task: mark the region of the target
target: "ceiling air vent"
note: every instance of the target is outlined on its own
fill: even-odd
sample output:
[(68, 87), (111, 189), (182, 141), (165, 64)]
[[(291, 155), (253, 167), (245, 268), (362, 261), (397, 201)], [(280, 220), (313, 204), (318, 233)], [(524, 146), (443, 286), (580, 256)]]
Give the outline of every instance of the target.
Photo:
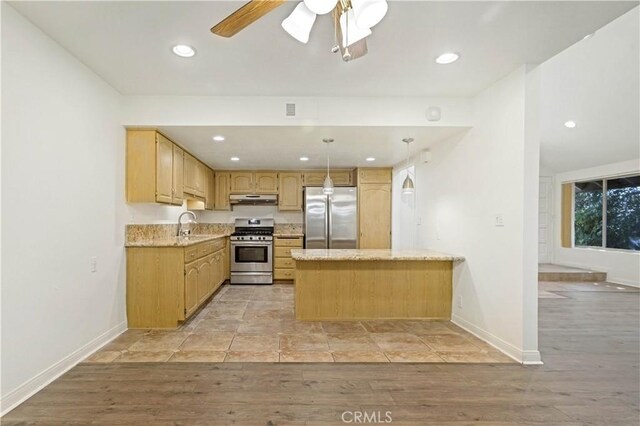
[(296, 104), (294, 103), (286, 103), (286, 117), (295, 117), (296, 115)]

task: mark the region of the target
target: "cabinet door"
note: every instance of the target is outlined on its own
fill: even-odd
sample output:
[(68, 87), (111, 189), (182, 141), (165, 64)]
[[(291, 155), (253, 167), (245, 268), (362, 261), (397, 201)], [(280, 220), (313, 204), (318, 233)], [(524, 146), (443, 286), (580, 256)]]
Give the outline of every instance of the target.
[(230, 279), (230, 246), (229, 239), (227, 238), (225, 247), (223, 250), (223, 276), (222, 278), (223, 282), (229, 279)]
[(205, 174), (206, 172), (205, 189), (205, 209), (210, 210), (214, 210), (215, 200), (215, 185), (214, 172), (210, 169), (206, 167)]
[(211, 265), (211, 255), (198, 261), (198, 283), (197, 292), (198, 306), (209, 296), (211, 287), (212, 270)]
[(391, 183), (392, 179), (392, 169), (388, 168), (363, 168), (358, 170), (358, 184), (379, 183)]
[(184, 293), (185, 297), (185, 317), (188, 317), (197, 309), (199, 300), (198, 297), (198, 262), (193, 262), (185, 266), (185, 289)]
[(257, 172), (254, 174), (255, 180), (255, 194), (278, 194), (278, 172)]
[(196, 160), (195, 186), (195, 195), (204, 198), (206, 195), (206, 182), (207, 176), (206, 171), (207, 167), (202, 163)]
[(352, 185), (353, 181), (352, 176), (352, 172), (347, 170), (337, 170), (333, 172), (331, 170), (330, 175), (332, 179), (335, 186), (348, 186)]
[(359, 227), (360, 231), (359, 248), (364, 249), (389, 249), (391, 246), (391, 184), (362, 184), (358, 186), (359, 198)]
[(230, 175), (231, 182), (230, 185), (230, 193), (235, 194), (242, 194), (253, 193), (254, 187), (253, 176), (253, 172), (231, 172)]
[(303, 172), (303, 180), (304, 186), (322, 186), (327, 172), (318, 171), (312, 172)]
[(212, 269), (212, 292), (218, 289), (222, 281), (223, 276), (222, 261), (222, 250), (221, 250), (213, 254)]
[(156, 201), (162, 203), (172, 203), (172, 198), (173, 164), (173, 143), (160, 134), (156, 134)]
[(196, 182), (197, 166), (198, 162), (194, 157), (187, 153), (184, 153), (184, 192), (191, 195), (196, 195)]
[(302, 211), (302, 173), (279, 173), (279, 187), (278, 208), (282, 211)]
[(229, 193), (230, 195), (230, 174), (227, 172), (215, 172), (215, 179), (214, 210), (230, 210)]
[(183, 187), (184, 175), (184, 152), (181, 148), (174, 144), (173, 145), (173, 172), (172, 195), (172, 204), (178, 205), (182, 205), (184, 197)]

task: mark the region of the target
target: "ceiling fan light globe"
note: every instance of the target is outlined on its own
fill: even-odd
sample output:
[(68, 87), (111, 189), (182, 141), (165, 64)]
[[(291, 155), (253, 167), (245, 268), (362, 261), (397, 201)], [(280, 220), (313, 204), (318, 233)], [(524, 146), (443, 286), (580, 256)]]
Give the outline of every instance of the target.
[[(367, 37), (372, 34), (371, 30), (368, 28), (359, 27), (356, 23), (353, 8), (340, 16), (340, 23), (342, 35), (342, 46), (347, 47)], [(347, 23), (347, 17), (348, 19), (348, 26)]]
[(316, 14), (321, 15), (327, 14), (333, 10), (337, 4), (337, 0), (304, 0), (305, 5), (308, 9)]
[(351, 0), (355, 18), (355, 21), (358, 26), (362, 28), (371, 28), (380, 22), (386, 14), (388, 10), (388, 4), (386, 0)]
[(316, 18), (316, 14), (307, 8), (304, 2), (300, 2), (289, 16), (281, 24), (283, 29), (294, 38), (302, 43), (308, 43), (310, 32), (314, 24)]

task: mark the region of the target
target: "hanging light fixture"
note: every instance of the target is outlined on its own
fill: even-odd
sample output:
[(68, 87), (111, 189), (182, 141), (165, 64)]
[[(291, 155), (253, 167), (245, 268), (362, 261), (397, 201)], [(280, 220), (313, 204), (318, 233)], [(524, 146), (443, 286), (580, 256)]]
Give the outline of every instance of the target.
[[(402, 194), (409, 195), (413, 194), (415, 189), (414, 183), (409, 174), (408, 168), (407, 166), (407, 174), (405, 179), (402, 185)], [(407, 145), (407, 151), (406, 162), (408, 166), (409, 160), (409, 144), (415, 140), (412, 138), (405, 138), (401, 140)]]
[(323, 192), (325, 195), (329, 195), (333, 194), (334, 190), (334, 185), (332, 180), (330, 176), (330, 159), (329, 150), (330, 144), (335, 140), (327, 138), (322, 140), (327, 146), (327, 174), (323, 186)]
[(300, 2), (289, 16), (281, 24), (287, 33), (297, 40), (305, 44), (308, 42), (310, 33), (316, 19), (316, 14), (308, 8), (304, 2)]

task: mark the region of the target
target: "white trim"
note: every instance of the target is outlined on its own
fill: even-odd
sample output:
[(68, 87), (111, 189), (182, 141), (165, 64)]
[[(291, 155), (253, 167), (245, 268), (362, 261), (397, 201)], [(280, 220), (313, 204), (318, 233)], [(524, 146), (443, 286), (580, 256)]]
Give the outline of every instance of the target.
[(489, 332), (454, 314), (451, 321), (455, 324), (494, 347), (495, 348), (516, 361), (525, 365), (543, 365), (539, 351), (523, 351)]
[(72, 368), (77, 364), (127, 330), (127, 322), (124, 321), (104, 333), (35, 376), (7, 394), (0, 399), (0, 416), (3, 416), (9, 412)]

